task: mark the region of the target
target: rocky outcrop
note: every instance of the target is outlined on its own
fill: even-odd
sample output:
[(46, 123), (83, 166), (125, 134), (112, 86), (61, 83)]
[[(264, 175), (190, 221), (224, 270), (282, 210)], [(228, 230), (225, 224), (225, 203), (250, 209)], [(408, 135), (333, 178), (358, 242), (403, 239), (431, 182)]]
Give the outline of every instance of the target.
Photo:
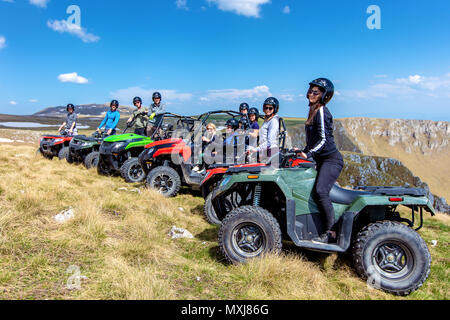
[(343, 171), (338, 181), (340, 185), (350, 188), (358, 186), (390, 186), (413, 187), (422, 188), (427, 191), (428, 197), (436, 210), (442, 212), (450, 214), (450, 208), (445, 199), (432, 194), (428, 185), (415, 175), (397, 159), (369, 156), (356, 153), (343, 152), (345, 163)]
[(427, 156), (433, 152), (445, 150), (449, 147), (450, 133), (450, 129), (449, 122), (441, 121), (437, 122), (424, 120), (373, 119), (367, 118), (350, 118), (336, 120), (345, 128), (345, 132), (352, 141), (365, 153), (369, 152), (370, 146), (365, 146), (366, 142), (360, 137), (369, 137), (375, 143), (380, 139), (386, 140), (390, 146), (396, 146), (402, 148), (406, 153), (419, 152)]

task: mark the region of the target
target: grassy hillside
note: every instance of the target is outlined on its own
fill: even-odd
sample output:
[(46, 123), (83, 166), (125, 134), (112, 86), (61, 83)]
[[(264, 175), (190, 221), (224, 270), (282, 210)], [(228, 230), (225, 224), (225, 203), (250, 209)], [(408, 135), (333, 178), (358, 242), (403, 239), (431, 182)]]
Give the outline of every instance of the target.
[[(36, 146), (3, 144), (0, 159), (0, 295), (5, 299), (343, 299), (449, 299), (450, 285), (449, 277), (450, 263), (448, 252), (450, 237), (450, 217), (441, 215), (434, 218), (427, 216), (422, 234), (430, 248), (433, 260), (430, 277), (422, 288), (407, 298), (401, 298), (367, 288), (366, 283), (356, 275), (347, 256), (312, 253), (287, 245), (283, 255), (256, 260), (246, 265), (234, 266), (227, 265), (218, 253), (217, 228), (206, 223), (202, 217), (203, 198), (186, 191), (174, 199), (165, 199), (152, 191), (142, 189), (140, 194), (133, 189), (142, 186), (125, 184), (119, 177), (108, 178), (98, 176), (95, 171), (88, 171), (80, 166), (71, 166), (64, 162), (45, 160), (35, 155)], [(172, 226), (186, 228), (194, 235), (194, 239), (173, 240), (167, 235)], [(80, 290), (68, 290), (67, 283), (73, 276), (70, 266), (79, 266), (82, 277)], [(57, 223), (52, 217), (68, 207), (74, 208), (75, 218), (63, 224)], [(438, 240), (437, 247), (430, 247), (431, 240)]]

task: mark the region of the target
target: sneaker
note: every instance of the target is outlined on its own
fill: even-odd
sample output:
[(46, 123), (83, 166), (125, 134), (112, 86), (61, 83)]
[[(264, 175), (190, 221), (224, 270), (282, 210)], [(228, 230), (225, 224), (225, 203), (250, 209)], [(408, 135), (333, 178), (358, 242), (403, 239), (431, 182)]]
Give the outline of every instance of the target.
[(312, 242), (317, 243), (324, 243), (326, 244), (331, 243), (335, 243), (337, 238), (333, 237), (332, 233), (328, 232), (327, 232), (313, 239), (312, 238)]

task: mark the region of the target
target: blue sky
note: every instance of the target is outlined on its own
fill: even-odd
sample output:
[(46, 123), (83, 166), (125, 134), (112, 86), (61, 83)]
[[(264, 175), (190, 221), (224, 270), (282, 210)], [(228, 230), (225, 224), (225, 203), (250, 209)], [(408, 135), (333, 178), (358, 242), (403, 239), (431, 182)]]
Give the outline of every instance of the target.
[[(0, 113), (31, 114), (49, 106), (73, 104), (104, 103), (116, 97), (122, 105), (131, 105), (131, 99), (136, 95), (142, 96), (146, 105), (151, 103), (151, 94), (155, 89), (161, 92), (169, 110), (178, 113), (197, 113), (220, 108), (235, 109), (243, 101), (260, 108), (265, 98), (272, 95), (280, 99), (282, 116), (304, 117), (307, 112), (306, 92), (310, 79), (326, 77), (334, 81), (338, 93), (328, 107), (336, 118), (361, 116), (387, 118), (429, 119), (450, 121), (450, 2), (446, 0), (413, 1), (349, 0), (306, 1), (302, 0), (185, 0), (144, 1), (57, 0), (0, 0)], [(369, 5), (378, 5), (381, 11), (381, 30), (367, 28)], [(81, 28), (69, 29), (67, 7), (74, 4), (81, 8)]]

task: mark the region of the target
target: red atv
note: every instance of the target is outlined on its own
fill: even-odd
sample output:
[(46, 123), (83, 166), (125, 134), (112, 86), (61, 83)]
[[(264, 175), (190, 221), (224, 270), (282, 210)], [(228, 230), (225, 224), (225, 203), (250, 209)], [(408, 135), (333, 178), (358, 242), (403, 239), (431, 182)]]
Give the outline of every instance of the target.
[(66, 155), (69, 151), (69, 145), (73, 137), (68, 135), (66, 131), (61, 131), (60, 135), (45, 135), (40, 138), (40, 147), (37, 151), (37, 153), (42, 154), (46, 158), (50, 160), (57, 156), (61, 160), (66, 160)]
[[(173, 197), (177, 195), (182, 185), (186, 185), (195, 190), (199, 190), (205, 175), (197, 172), (193, 171), (194, 165), (189, 163), (194, 153), (194, 138), (192, 134), (194, 131), (195, 122), (202, 126), (202, 131), (208, 122), (215, 122), (219, 124), (218, 129), (230, 118), (236, 118), (239, 120), (242, 116), (239, 112), (231, 111), (215, 111), (202, 114), (197, 118), (192, 120), (192, 118), (182, 120), (180, 124), (183, 129), (192, 135), (191, 139), (187, 138), (171, 139), (163, 140), (155, 142), (146, 146), (144, 151), (140, 154), (139, 159), (141, 166), (147, 176), (146, 182), (147, 187), (155, 189), (167, 197)], [(220, 165), (223, 167), (228, 167), (231, 165)]]

